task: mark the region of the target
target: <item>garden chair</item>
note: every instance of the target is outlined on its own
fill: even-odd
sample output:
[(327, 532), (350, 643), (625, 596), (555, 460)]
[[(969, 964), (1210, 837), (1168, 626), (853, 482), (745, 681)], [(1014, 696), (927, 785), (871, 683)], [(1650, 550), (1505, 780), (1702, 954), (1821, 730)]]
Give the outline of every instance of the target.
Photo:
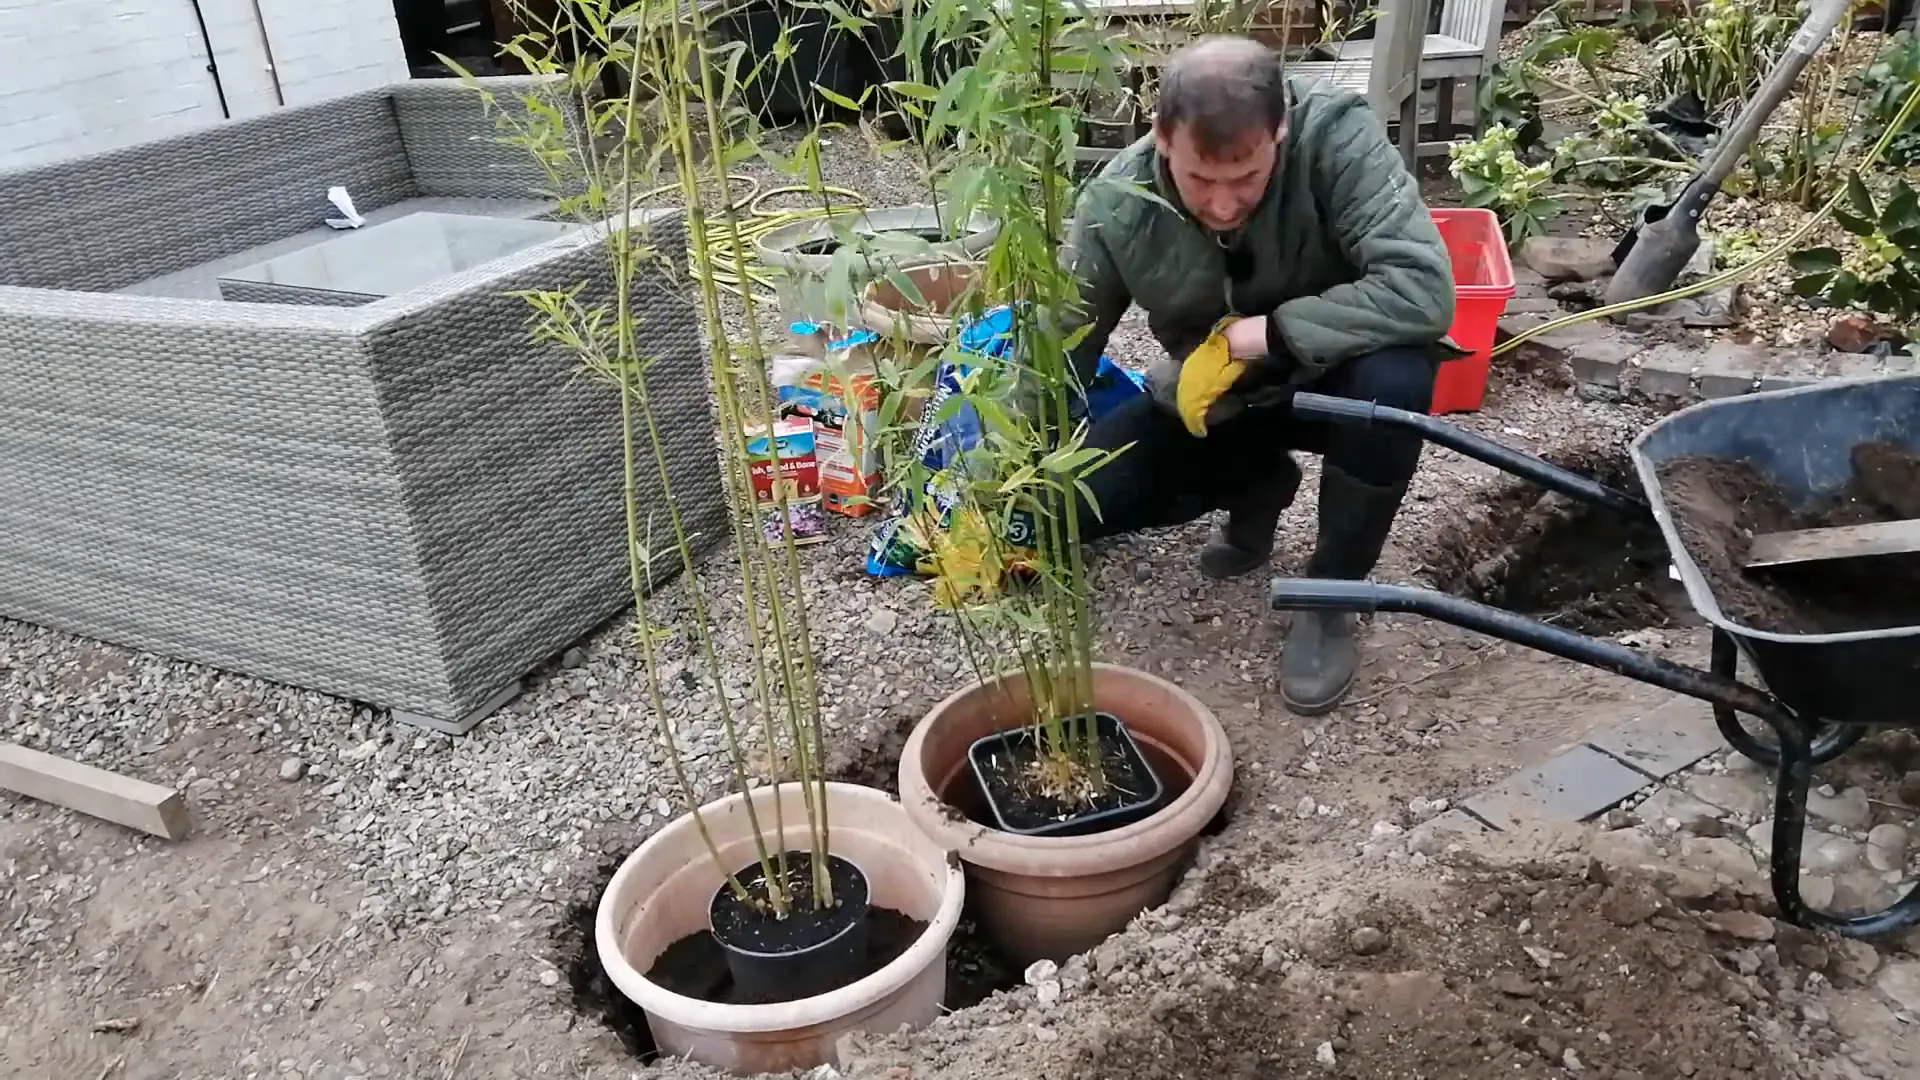
[[(1420, 87), (1424, 72), (1423, 32), (1428, 20), (1431, 0), (1382, 0), (1378, 17), (1374, 20), (1375, 34), (1372, 40), (1341, 43), (1321, 47), (1337, 53), (1334, 59), (1297, 61), (1288, 66), (1296, 74), (1313, 75), (1363, 94), (1384, 123), (1399, 123), (1398, 143), (1409, 168), (1416, 167), (1419, 153), (1427, 149), (1419, 143), (1418, 107)], [(1497, 0), (1463, 0), (1470, 4), (1497, 3)]]
[[(1453, 134), (1454, 87), (1460, 81), (1477, 88), (1480, 80), (1489, 76), (1498, 58), (1498, 47), (1505, 14), (1505, 0), (1443, 0), (1436, 33), (1419, 33), (1419, 80), (1436, 79), (1436, 141), (1419, 144), (1418, 153), (1443, 153)], [(1370, 63), (1393, 32), (1382, 24), (1372, 40), (1345, 41), (1320, 47), (1334, 64), (1369, 63), (1365, 69), (1370, 77), (1374, 67)], [(1430, 10), (1423, 4), (1410, 23), (1403, 19), (1409, 5), (1403, 0), (1386, 0), (1379, 22), (1384, 23), (1398, 5), (1402, 10), (1401, 30), (1426, 27)], [(1384, 117), (1394, 116), (1392, 109), (1402, 103), (1396, 96), (1374, 103)], [(1402, 63), (1389, 63), (1384, 74), (1389, 86), (1398, 86)], [(1358, 77), (1343, 71), (1340, 77), (1351, 80)]]

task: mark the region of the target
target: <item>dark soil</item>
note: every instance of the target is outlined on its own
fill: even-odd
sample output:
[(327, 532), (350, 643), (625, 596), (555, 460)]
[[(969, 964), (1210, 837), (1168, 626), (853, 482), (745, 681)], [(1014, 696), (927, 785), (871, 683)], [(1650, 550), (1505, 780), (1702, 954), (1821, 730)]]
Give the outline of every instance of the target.
[[(1679, 583), (1668, 577), (1669, 558), (1664, 539), (1654, 523), (1545, 492), (1530, 483), (1515, 481), (1500, 490), (1488, 504), (1484, 516), (1442, 539), (1440, 549), (1428, 558), (1429, 573), (1440, 589), (1582, 633), (1604, 635), (1647, 627), (1691, 626), (1700, 623)], [(1611, 451), (1587, 451), (1553, 462), (1624, 491), (1638, 488), (1626, 458)]]
[(974, 745), (969, 756), (990, 807), (987, 814), (975, 818), (985, 825), (1027, 835), (1075, 835), (1117, 828), (1146, 817), (1165, 797), (1164, 785), (1116, 718), (1104, 713), (1098, 714), (1096, 735), (1106, 787), (1089, 801), (1046, 790), (1038, 778), (1044, 754), (1040, 730), (1030, 727), (1004, 733), (994, 741)]
[[(1474, 1080), (1581, 1076), (1625, 1080), (1775, 1080), (1787, 1074), (1751, 1036), (1742, 1009), (1795, 983), (1798, 975), (1768, 957), (1749, 976), (1718, 956), (1742, 944), (1710, 935), (1696, 916), (1676, 910), (1647, 884), (1478, 870), (1447, 895), (1419, 909), (1381, 904), (1333, 927), (1289, 973), (1253, 966), (1245, 975), (1173, 994), (1148, 991), (1117, 1003), (1105, 1037), (1083, 1048), (1070, 1080), (1265, 1080), (1282, 1077), (1333, 1076), (1388, 1080)], [(1363, 957), (1351, 946), (1353, 929), (1377, 929), (1386, 944)], [(1523, 946), (1549, 959), (1545, 969)]]
[[(648, 979), (675, 993), (712, 1002), (732, 1004), (767, 1004), (738, 993), (731, 976), (725, 951), (711, 932), (702, 931), (686, 936), (668, 947), (645, 974)], [(880, 969), (904, 953), (926, 928), (927, 924), (890, 908), (868, 907), (865, 916), (867, 945), (865, 962), (848, 983)], [(803, 995), (789, 995), (787, 1001)]]
[(832, 907), (816, 907), (811, 853), (803, 851), (785, 852), (784, 875), (778, 862), (773, 873), (783, 879), (782, 888), (792, 899), (792, 908), (785, 917), (776, 916), (766, 905), (765, 871), (757, 862), (735, 875), (748, 896), (743, 900), (727, 889), (716, 895), (711, 915), (715, 932), (732, 947), (759, 952), (795, 952), (813, 948), (839, 935), (866, 902), (867, 886), (865, 877), (850, 861), (829, 855), (829, 875), (835, 903)]
[(1832, 633), (1920, 625), (1920, 555), (1908, 554), (1836, 560), (1749, 570), (1742, 568), (1754, 534), (1920, 518), (1920, 458), (1904, 448), (1869, 442), (1853, 450), (1854, 478), (1834, 498), (1813, 507), (1794, 508), (1775, 484), (1746, 461), (1690, 456), (1662, 464), (1659, 473), (1665, 497), (1682, 542), (1729, 618), (1757, 629), (1785, 633)]
[[(757, 863), (735, 874), (746, 895), (742, 897), (725, 888), (715, 893), (710, 912), (711, 934), (695, 935), (719, 942), (732, 956), (736, 985), (729, 1000), (753, 1004), (778, 1003), (829, 992), (852, 983), (878, 967), (861, 961), (867, 951), (869, 890), (866, 876), (848, 860), (832, 855), (828, 859), (833, 904), (823, 906), (817, 898), (812, 853), (792, 850), (772, 867), (791, 903), (785, 916), (777, 915), (768, 902), (767, 869)], [(670, 977), (664, 956), (656, 966), (664, 980)]]

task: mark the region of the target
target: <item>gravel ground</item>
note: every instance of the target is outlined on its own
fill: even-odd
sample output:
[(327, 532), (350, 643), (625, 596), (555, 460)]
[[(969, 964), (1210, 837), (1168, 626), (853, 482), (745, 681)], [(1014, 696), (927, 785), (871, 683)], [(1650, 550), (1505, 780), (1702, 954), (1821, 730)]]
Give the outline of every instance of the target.
[[(521, 901), (555, 902), (562, 873), (599, 826), (653, 826), (678, 805), (645, 715), (645, 686), (622, 619), (569, 650), (515, 702), (464, 739), (394, 726), (376, 709), (146, 654), (123, 654), (68, 635), (15, 622), (0, 622), (0, 700), (7, 701), (0, 736), (105, 768), (130, 768), (183, 788), (197, 808), (216, 807), (238, 779), (229, 763), (167, 758), (161, 752), (211, 728), (243, 724), (264, 758), (243, 766), (298, 776), (321, 796), (316, 814), (301, 823), (308, 835), (350, 853), (348, 867), (368, 889), (367, 908), (399, 924), (473, 910), (504, 910)], [(807, 587), (830, 737), (858, 741), (901, 721), (954, 687), (964, 675), (955, 639), (921, 583), (869, 579), (860, 568), (870, 526), (836, 518), (832, 542), (805, 551)], [(1193, 609), (1199, 579), (1183, 565), (1207, 534), (1204, 523), (1108, 545), (1092, 571), (1107, 634), (1137, 638), (1165, 607)], [(1648, 415), (1519, 384), (1495, 387), (1489, 412), (1461, 420), (1469, 428), (1532, 452), (1582, 445), (1621, 445)], [(1399, 525), (1400, 537), (1432, 537), (1467, 517), (1496, 472), (1443, 451), (1430, 451)], [(913, 174), (896, 163), (876, 162), (851, 135), (828, 144), (827, 174), (883, 205), (913, 197)], [(724, 773), (709, 679), (669, 704), (699, 785), (712, 790)], [(749, 668), (728, 559), (709, 562), (705, 582), (725, 668), (736, 674)], [(1280, 558), (1297, 566), (1310, 551), (1315, 461), (1308, 459), (1309, 481), (1282, 531)], [(1122, 363), (1143, 367), (1157, 349), (1137, 311), (1115, 332), (1110, 351)], [(1381, 574), (1405, 578), (1425, 565), (1421, 551), (1395, 546)], [(665, 592), (655, 622), (676, 627), (682, 600), (677, 586)], [(687, 668), (687, 642), (678, 633), (662, 647), (669, 666)], [(1247, 585), (1235, 599), (1257, 609), (1256, 586)]]
[[(672, 813), (679, 800), (662, 766), (625, 617), (566, 650), (511, 706), (460, 739), (398, 727), (368, 707), (0, 620), (0, 737), (187, 790), (201, 839), (162, 846), (33, 802), (0, 799), (0, 921), (13, 930), (0, 947), (0, 1068), (9, 1075), (320, 1077), (614, 1075), (627, 1071), (617, 1042), (573, 1011), (557, 941), (615, 860)], [(1262, 614), (1263, 574), (1225, 585), (1203, 581), (1192, 560), (1209, 527), (1203, 522), (1104, 544), (1091, 562), (1103, 656), (1173, 675), (1223, 716), (1245, 766), (1235, 822), (1214, 845), (1216, 859), (1347, 896), (1417, 864), (1394, 838), (1458, 796), (1598, 723), (1636, 714), (1655, 699), (1631, 683), (1408, 619), (1379, 618), (1367, 635), (1365, 683), (1339, 714), (1306, 724), (1271, 707), (1280, 623)], [(904, 728), (966, 677), (948, 620), (933, 609), (924, 583), (869, 579), (860, 568), (870, 524), (835, 519), (833, 539), (804, 553), (822, 691), (838, 766), (854, 775), (883, 775)], [(1500, 370), (1482, 412), (1458, 420), (1464, 427), (1539, 455), (1606, 458), (1651, 418), (1643, 409), (1581, 401), (1558, 379)], [(1417, 581), (1479, 542), (1495, 495), (1513, 486), (1489, 467), (1430, 449), (1377, 578)], [(700, 786), (717, 788), (724, 768), (706, 679), (669, 704)], [(884, 205), (910, 190), (912, 172), (835, 141), (829, 173)], [(1243, 957), (1283, 947), (1275, 880), (1221, 908), (1251, 914), (1229, 947)], [(1299, 567), (1312, 546), (1315, 461), (1299, 502), (1281, 524), (1277, 571)], [(1183, 917), (1174, 909), (1145, 921), (1114, 947), (1129, 973)], [(1154, 349), (1142, 321), (1129, 317), (1111, 344), (1117, 360), (1143, 365)], [(719, 628), (740, 610), (720, 557), (703, 585)], [(976, 1022), (1026, 1033), (1027, 996), (989, 1007)], [(737, 684), (746, 670), (744, 634), (723, 629), (719, 663)], [(671, 587), (659, 599), (658, 624), (675, 627), (684, 599)], [(688, 670), (684, 639), (665, 641), (667, 661)], [(701, 1070), (665, 1066), (649, 1075), (693, 1077)]]

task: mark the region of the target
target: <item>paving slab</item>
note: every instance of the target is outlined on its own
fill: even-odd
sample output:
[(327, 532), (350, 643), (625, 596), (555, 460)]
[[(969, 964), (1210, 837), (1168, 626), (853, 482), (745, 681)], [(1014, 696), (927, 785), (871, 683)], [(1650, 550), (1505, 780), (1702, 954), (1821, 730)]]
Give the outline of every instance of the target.
[(1676, 696), (1642, 716), (1597, 732), (1584, 740), (1586, 744), (1655, 779), (1661, 779), (1680, 771), (1724, 747), (1709, 706), (1692, 698)]
[(1648, 783), (1648, 776), (1589, 746), (1578, 745), (1553, 756), (1540, 765), (1524, 770), (1497, 786), (1465, 801), (1463, 808), (1494, 828), (1509, 832), (1531, 820), (1587, 821), (1634, 794)]

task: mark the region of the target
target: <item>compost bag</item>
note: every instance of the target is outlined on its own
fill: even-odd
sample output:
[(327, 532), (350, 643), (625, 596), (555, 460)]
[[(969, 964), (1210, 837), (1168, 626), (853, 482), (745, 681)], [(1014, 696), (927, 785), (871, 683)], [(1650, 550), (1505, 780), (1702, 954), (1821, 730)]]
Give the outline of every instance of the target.
[[(964, 389), (978, 365), (967, 362), (968, 355), (1004, 360), (1014, 348), (1012, 310), (1004, 304), (963, 323), (958, 332), (959, 355), (942, 360), (911, 451), (930, 474), (919, 490), (904, 492), (889, 517), (876, 528), (867, 557), (867, 572), (879, 577), (935, 573), (934, 553), (949, 563), (947, 576), (955, 577), (954, 561), (966, 562), (966, 553), (983, 549), (982, 522), (965, 519), (951, 471), (982, 438), (982, 421), (969, 403), (947, 410), (946, 402)], [(1147, 392), (1143, 378), (1115, 364), (1103, 353), (1093, 377), (1069, 410), (1073, 420), (1097, 420), (1132, 397)], [(1038, 529), (1029, 512), (1015, 511), (1001, 537), (1017, 559), (1032, 552)]]

